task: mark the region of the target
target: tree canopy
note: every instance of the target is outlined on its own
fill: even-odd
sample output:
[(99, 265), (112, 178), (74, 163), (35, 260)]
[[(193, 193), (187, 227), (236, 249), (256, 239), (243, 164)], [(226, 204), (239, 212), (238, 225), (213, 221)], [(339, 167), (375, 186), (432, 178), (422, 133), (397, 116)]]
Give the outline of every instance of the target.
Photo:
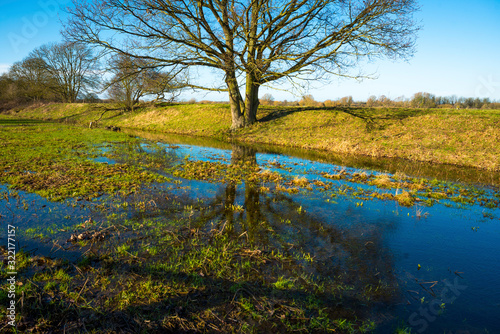
[(181, 0), (174, 1), (160, 0), (100, 0), (82, 2), (75, 0), (73, 7), (69, 8), (70, 18), (65, 29), (66, 37), (74, 41), (88, 43), (108, 51), (146, 60), (149, 66), (186, 68), (199, 66), (220, 70), (224, 77), (224, 84), (212, 86), (191, 83), (190, 87), (228, 92), (232, 114), (232, 128), (237, 128), (254, 123), (259, 102), (258, 95), (260, 86), (288, 79), (318, 79), (331, 75), (354, 76), (348, 70), (359, 63), (360, 59), (376, 57), (407, 58), (413, 54), (417, 27), (412, 17), (418, 7), (415, 0)]

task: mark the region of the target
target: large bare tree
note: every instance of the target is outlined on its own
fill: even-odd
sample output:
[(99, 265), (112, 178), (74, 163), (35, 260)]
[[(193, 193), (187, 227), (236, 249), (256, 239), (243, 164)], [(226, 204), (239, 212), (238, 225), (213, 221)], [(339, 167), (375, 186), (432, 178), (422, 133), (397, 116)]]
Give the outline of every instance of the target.
[(73, 7), (68, 9), (71, 14), (65, 32), (70, 40), (88, 43), (112, 51), (148, 60), (162, 66), (198, 66), (221, 70), (226, 84), (217, 87), (192, 84), (194, 88), (224, 91), (229, 93), (232, 115), (232, 129), (255, 123), (258, 104), (258, 94), (260, 86), (287, 79), (293, 80), (327, 78), (331, 75), (357, 76), (347, 71), (364, 58), (387, 56), (394, 58), (406, 58), (412, 55), (417, 28), (412, 17), (418, 7), (415, 0), (178, 0), (174, 1), (166, 0), (92, 0), (84, 2), (75, 0)]
[(34, 50), (30, 53), (30, 57), (40, 60), (44, 65), (44, 70), (52, 79), (53, 83), (50, 87), (63, 101), (72, 103), (76, 101), (80, 94), (85, 93), (89, 90), (97, 88), (100, 80), (98, 73), (98, 65), (96, 57), (94, 57), (91, 49), (87, 46), (81, 43), (65, 42), (63, 43), (52, 43), (46, 44)]

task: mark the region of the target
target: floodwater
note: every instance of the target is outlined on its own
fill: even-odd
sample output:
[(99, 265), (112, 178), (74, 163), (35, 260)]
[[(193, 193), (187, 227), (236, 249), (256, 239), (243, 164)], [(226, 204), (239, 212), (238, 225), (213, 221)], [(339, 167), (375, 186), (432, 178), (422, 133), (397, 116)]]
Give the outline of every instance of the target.
[[(52, 203), (34, 194), (10, 191), (5, 185), (1, 186), (0, 214), (3, 221), (11, 222), (28, 233), (18, 241), (28, 249), (52, 256), (76, 257), (79, 253), (63, 245), (36, 239), (40, 227), (50, 227), (55, 232), (72, 232), (64, 229), (92, 216), (95, 220), (121, 212), (128, 218), (139, 219), (152, 215), (175, 215), (168, 203), (161, 203), (164, 193), (185, 203), (201, 203), (208, 208), (193, 216), (194, 224), (202, 225), (216, 222), (228, 224), (228, 233), (246, 237), (258, 244), (272, 243), (299, 247), (311, 254), (314, 260), (309, 269), (317, 277), (339, 277), (355, 290), (383, 282), (390, 294), (374, 303), (368, 311), (360, 304), (352, 308), (369, 312), (378, 325), (377, 333), (391, 333), (399, 325), (410, 327), (413, 333), (500, 333), (500, 207), (453, 202), (443, 199), (428, 207), (420, 202), (410, 207), (403, 207), (395, 201), (384, 200), (353, 194), (374, 191), (376, 186), (343, 179), (333, 180), (326, 178), (324, 174), (348, 173), (364, 173), (368, 176), (386, 174), (391, 177), (398, 172), (411, 176), (447, 181), (450, 187), (472, 187), (486, 198), (498, 200), (498, 174), (458, 168), (410, 163), (403, 161), (345, 157), (268, 147), (245, 147), (187, 137), (165, 137), (142, 133), (148, 140), (141, 145), (125, 146), (108, 145), (102, 148), (103, 156), (96, 159), (98, 163), (128, 162), (140, 155), (153, 157), (171, 167), (184, 161), (209, 161), (227, 165), (247, 161), (287, 177), (296, 177), (333, 184), (330, 190), (315, 186), (310, 189), (293, 192), (278, 192), (273, 184), (217, 183), (172, 177), (177, 183), (159, 184), (140, 195), (131, 195), (126, 199), (131, 203), (154, 201), (156, 210), (152, 213), (131, 204), (125, 208), (112, 205), (117, 198), (108, 197), (90, 202), (72, 200), (62, 203)], [(383, 193), (396, 193), (400, 189), (375, 189)], [(269, 192), (258, 191), (263, 186), (268, 186)]]

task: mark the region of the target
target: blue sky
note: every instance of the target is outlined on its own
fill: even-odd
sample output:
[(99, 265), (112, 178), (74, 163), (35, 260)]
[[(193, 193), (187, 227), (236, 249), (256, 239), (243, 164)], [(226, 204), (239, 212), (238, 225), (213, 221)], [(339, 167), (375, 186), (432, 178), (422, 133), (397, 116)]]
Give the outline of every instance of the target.
[[(362, 66), (365, 73), (377, 73), (378, 79), (359, 82), (352, 80), (333, 78), (330, 84), (318, 84), (303, 93), (310, 93), (319, 101), (351, 95), (357, 100), (364, 100), (371, 95), (385, 95), (391, 98), (402, 96), (409, 97), (417, 92), (424, 91), (439, 95), (454, 95), (472, 97), (487, 97), (500, 101), (500, 0), (479, 0), (475, 1), (455, 0), (436, 1), (424, 0), (420, 2), (422, 9), (415, 17), (421, 21), (422, 29), (419, 33), (417, 43), (417, 53), (408, 62), (381, 60)], [(60, 8), (69, 4), (70, 0), (0, 0), (0, 72), (5, 72), (11, 64), (26, 57), (31, 50), (45, 43), (60, 41), (61, 20), (65, 21), (65, 14)], [(186, 92), (182, 97), (186, 99), (193, 97), (199, 99), (227, 100), (226, 94), (210, 94)], [(263, 88), (261, 94), (270, 93), (278, 100), (295, 100), (299, 97), (282, 91)], [(213, 78), (212, 74), (200, 72), (204, 76)]]

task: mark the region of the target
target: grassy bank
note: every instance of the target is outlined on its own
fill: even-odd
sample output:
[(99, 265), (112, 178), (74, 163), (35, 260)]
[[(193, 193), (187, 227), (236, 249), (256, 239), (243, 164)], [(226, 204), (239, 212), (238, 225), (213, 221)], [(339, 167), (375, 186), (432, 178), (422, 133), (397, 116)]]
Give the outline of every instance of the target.
[[(62, 127), (52, 123), (33, 123), (29, 121), (12, 121), (0, 119), (0, 139), (2, 147), (0, 149), (0, 183), (9, 184), (22, 190), (35, 193), (52, 200), (58, 201), (73, 197), (83, 197), (87, 199), (117, 192), (125, 194), (139, 188), (143, 183), (156, 182), (165, 182), (167, 178), (143, 169), (148, 166), (127, 164), (117, 165), (98, 163), (94, 160), (106, 150), (106, 145), (110, 143), (126, 143), (130, 145), (137, 144), (137, 140), (126, 135), (102, 129), (92, 130), (79, 127)], [(23, 122), (31, 126), (22, 126)]]
[(411, 160), (473, 167), (496, 171), (500, 169), (500, 110), (403, 109), (371, 108), (339, 108), (269, 107), (261, 107), (258, 115), (259, 123), (249, 128), (231, 134), (227, 132), (231, 121), (229, 106), (222, 104), (186, 104), (145, 106), (132, 113), (125, 113), (111, 105), (67, 104), (52, 104), (43, 106), (34, 107), (10, 113), (13, 117), (54, 120), (79, 123), (88, 125), (90, 121), (98, 119), (106, 107), (110, 109), (102, 117), (100, 126), (111, 125), (123, 127), (171, 133), (213, 137), (250, 143), (262, 143), (376, 157), (397, 157)]

